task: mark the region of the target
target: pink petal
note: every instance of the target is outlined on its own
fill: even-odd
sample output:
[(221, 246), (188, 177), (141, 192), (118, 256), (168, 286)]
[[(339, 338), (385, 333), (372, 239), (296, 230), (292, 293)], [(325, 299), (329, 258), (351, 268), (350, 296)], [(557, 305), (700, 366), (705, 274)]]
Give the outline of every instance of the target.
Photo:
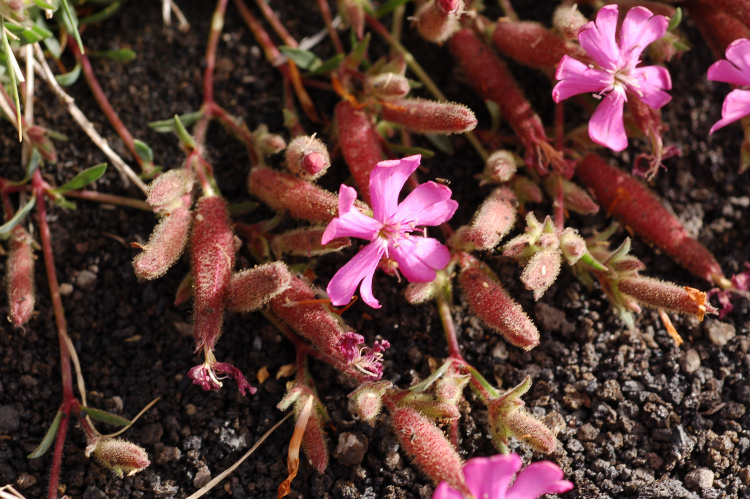
[(372, 296), (372, 278), (381, 257), (385, 254), (386, 245), (377, 239), (366, 246), (336, 273), (327, 286), (327, 292), (333, 305), (340, 306), (348, 304), (355, 292), (358, 285), (362, 280), (361, 294), (364, 301), (373, 308), (379, 308), (381, 304)]
[(709, 80), (729, 83), (739, 85), (750, 85), (750, 73), (745, 73), (730, 62), (726, 60), (719, 60), (710, 66), (707, 73), (707, 77)]
[(442, 481), (438, 486), (434, 492), (432, 499), (464, 499), (463, 495), (448, 485), (448, 482)]
[(619, 46), (622, 54), (629, 58), (630, 61), (634, 62), (638, 60), (642, 52), (648, 45), (664, 36), (668, 27), (669, 22), (666, 17), (659, 15), (654, 16), (652, 12), (644, 7), (639, 6), (630, 9), (627, 13), (621, 27)]
[(750, 114), (750, 91), (746, 90), (734, 90), (728, 94), (723, 103), (722, 112), (722, 119), (713, 125), (709, 133), (711, 133)]
[(588, 67), (587, 65), (577, 60), (565, 55), (558, 64), (555, 76), (556, 79), (560, 80), (553, 89), (552, 94), (553, 100), (558, 103), (570, 97), (583, 93), (598, 93), (608, 88), (612, 83), (613, 79), (612, 75), (602, 70)]
[(372, 241), (377, 235), (383, 225), (373, 218), (363, 214), (356, 209), (350, 209), (342, 210), (341, 204), (341, 198), (344, 197), (344, 188), (354, 191), (355, 190), (342, 185), (340, 200), (339, 217), (333, 219), (326, 228), (322, 237), (321, 244), (325, 245), (332, 240), (341, 237), (355, 237)]
[(726, 58), (738, 68), (744, 74), (750, 76), (750, 40), (744, 39), (739, 39), (732, 42), (726, 49)]
[(623, 151), (627, 146), (627, 137), (625, 131), (623, 119), (623, 108), (625, 100), (625, 95), (623, 91), (615, 89), (606, 96), (596, 109), (591, 118), (589, 124), (589, 136), (596, 143), (607, 147), (615, 151)]
[(618, 15), (618, 5), (607, 5), (599, 10), (595, 22), (591, 22), (585, 25), (579, 33), (579, 42), (581, 46), (596, 63), (603, 69), (617, 69), (621, 64), (622, 60), (619, 49), (615, 42), (615, 37)]
[(398, 160), (383, 161), (378, 163), (371, 173), (370, 178), (370, 193), (374, 218), (383, 222), (395, 212), (398, 205), (398, 197), (407, 179), (419, 166), (421, 159), (421, 155), (415, 155)]
[(474, 496), (478, 498), (506, 499), (506, 492), (510, 483), (523, 463), (517, 453), (507, 455), (498, 455), (488, 458), (472, 458), (464, 465), (464, 473), (466, 482)]
[(415, 226), (435, 226), (447, 221), (452, 217), (458, 206), (457, 201), (449, 199), (452, 193), (449, 187), (433, 182), (428, 182), (418, 186), (398, 206), (391, 220), (393, 222), (400, 222), (408, 224), (413, 222)]
[(649, 106), (655, 109), (662, 107), (671, 100), (671, 96), (662, 90), (671, 90), (671, 78), (667, 69), (659, 66), (647, 66), (634, 69), (633, 74), (639, 81), (641, 87), (632, 89), (639, 95), (639, 98)]
[(549, 461), (541, 461), (529, 465), (522, 471), (518, 475), (512, 486), (508, 491), (504, 499), (528, 499), (537, 498), (542, 495), (553, 493), (563, 493), (572, 489), (573, 485), (570, 481), (562, 480), (564, 474), (558, 465)]
[(435, 279), (436, 271), (444, 268), (450, 260), (450, 250), (435, 239), (422, 237), (407, 237), (399, 240), (397, 244), (390, 247), (391, 257), (398, 263), (400, 271), (409, 282), (430, 282)]

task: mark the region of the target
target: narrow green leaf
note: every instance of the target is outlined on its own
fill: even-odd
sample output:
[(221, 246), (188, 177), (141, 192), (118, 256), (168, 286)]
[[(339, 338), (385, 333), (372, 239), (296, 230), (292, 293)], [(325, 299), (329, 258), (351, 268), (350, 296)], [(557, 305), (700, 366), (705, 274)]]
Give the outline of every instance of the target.
[(362, 40), (355, 45), (352, 51), (346, 58), (346, 65), (348, 69), (356, 70), (364, 60), (369, 44), (371, 37), (369, 32), (365, 34)]
[(312, 72), (313, 75), (320, 75), (328, 73), (334, 70), (339, 68), (345, 57), (344, 54), (338, 54), (325, 61), (318, 67), (314, 70)]
[(449, 137), (445, 135), (433, 134), (424, 134), (423, 136), (433, 144), (438, 150), (442, 152), (450, 155), (454, 154), (454, 148), (453, 143)]
[(405, 146), (398, 144), (390, 143), (386, 143), (387, 147), (391, 150), (395, 152), (404, 154), (409, 155), (421, 154), (425, 158), (430, 158), (434, 156), (435, 152), (429, 149), (419, 147), (409, 146)]
[(175, 115), (174, 120), (174, 130), (180, 141), (186, 146), (190, 149), (195, 149), (195, 143), (192, 137), (188, 132), (184, 125), (180, 120), (179, 116)]
[(595, 270), (604, 272), (610, 270), (598, 261), (591, 253), (587, 251), (581, 258), (581, 262), (585, 264)]
[[(2, 41), (3, 50), (6, 60), (6, 64), (10, 81), (11, 91), (16, 109), (18, 128), (21, 129), (21, 113), (20, 102), (17, 85), (18, 86), (15, 72), (13, 68), (13, 61), (15, 61), (15, 57), (11, 49), (5, 29), (0, 29)], [(4, 25), (4, 18), (0, 16), (0, 25)]]
[(682, 11), (680, 7), (675, 8), (675, 14), (670, 18), (667, 30), (672, 31), (678, 27), (681, 22), (682, 18)]
[(40, 164), (42, 159), (38, 149), (34, 148), (32, 151), (31, 156), (28, 163), (27, 168), (26, 174), (24, 178), (21, 182), (22, 185), (28, 182)]
[(132, 423), (129, 420), (117, 415), (101, 410), (88, 407), (81, 407), (81, 410), (93, 419), (104, 422), (110, 424), (120, 426), (127, 426)]
[(13, 228), (20, 223), (23, 219), (31, 210), (34, 206), (36, 201), (35, 196), (32, 196), (26, 204), (20, 209), (19, 209), (11, 219), (0, 227), (0, 238), (5, 238), (9, 237)]
[(59, 6), (60, 5), (56, 5), (51, 2), (46, 2), (43, 0), (33, 0), (34, 3), (39, 7), (46, 10), (50, 10), (55, 11)]
[(312, 71), (322, 65), (322, 61), (313, 53), (309, 51), (297, 48), (286, 46), (282, 46), (278, 48), (284, 56), (291, 60), (303, 71)]
[(32, 453), (27, 456), (28, 459), (35, 459), (44, 455), (51, 446), (55, 439), (62, 417), (62, 412), (58, 411), (45, 436), (39, 445)]
[(106, 7), (100, 10), (89, 16), (83, 18), (78, 21), (82, 25), (91, 24), (103, 21), (113, 16), (117, 12), (118, 12), (122, 5), (122, 1), (117, 1), (112, 3)]
[(76, 15), (74, 11), (70, 7), (67, 0), (61, 0), (62, 4), (68, 23), (69, 24), (68, 29), (74, 36), (80, 51), (82, 54), (85, 53), (85, 50), (82, 43), (78, 29), (78, 20)]
[(454, 362), (454, 359), (448, 359), (433, 373), (427, 378), (421, 382), (417, 384), (410, 387), (409, 390), (416, 393), (420, 393), (426, 390), (433, 383), (443, 375)]
[(134, 139), (134, 145), (136, 153), (141, 160), (148, 163), (153, 163), (153, 150), (146, 144), (138, 139)]
[(55, 195), (54, 198), (54, 202), (57, 207), (62, 208), (68, 210), (76, 210), (77, 208), (76, 203), (69, 200), (62, 195)]
[(137, 54), (132, 49), (126, 48), (118, 49), (100, 51), (90, 51), (88, 55), (95, 57), (109, 59), (118, 62), (128, 62), (136, 58)]
[(56, 75), (55, 77), (61, 86), (68, 86), (72, 85), (76, 82), (80, 75), (81, 71), (81, 67), (79, 63), (76, 63), (75, 67), (67, 73), (60, 75)]
[(89, 168), (79, 173), (71, 180), (62, 186), (50, 191), (59, 195), (72, 190), (78, 190), (98, 180), (105, 172), (107, 167), (107, 163), (103, 163)]
[[(152, 122), (148, 124), (149, 128), (159, 133), (169, 133), (175, 131), (174, 124), (174, 118), (170, 119)], [(198, 121), (203, 115), (202, 110), (179, 115), (180, 122), (187, 127), (192, 125)]]
[(398, 7), (408, 2), (410, 0), (389, 0), (379, 7), (375, 13), (375, 17), (378, 18), (382, 17), (390, 13)]
[(47, 37), (52, 36), (52, 32), (41, 26), (37, 25), (25, 26), (9, 23), (5, 23), (5, 28), (14, 35), (19, 38), (22, 45), (33, 43), (40, 41)]

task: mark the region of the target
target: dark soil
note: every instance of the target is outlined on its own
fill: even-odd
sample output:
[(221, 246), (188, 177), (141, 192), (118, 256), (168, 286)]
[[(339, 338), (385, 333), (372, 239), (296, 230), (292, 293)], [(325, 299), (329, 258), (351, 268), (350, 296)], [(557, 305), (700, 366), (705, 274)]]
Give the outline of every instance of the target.
[[(553, 456), (576, 486), (566, 497), (713, 498), (746, 497), (750, 478), (750, 367), (748, 305), (742, 300), (723, 321), (672, 319), (686, 341), (677, 348), (654, 312), (642, 312), (635, 331), (627, 331), (599, 290), (588, 290), (565, 272), (539, 303), (517, 283), (518, 269), (494, 255), (485, 257), (540, 327), (542, 344), (528, 354), (510, 346), (471, 316), (458, 292), (453, 311), (466, 359), (502, 387), (512, 387), (528, 374), (535, 380), (526, 405), (555, 431), (560, 442)], [(189, 267), (184, 260), (159, 281), (139, 282), (132, 273), (130, 241), (145, 241), (155, 223), (152, 214), (79, 201), (77, 210), (51, 209), (50, 218), (58, 276), (69, 290), (63, 300), (72, 338), (81, 359), (90, 405), (133, 418), (152, 398), (161, 397), (126, 436), (147, 448), (153, 465), (139, 475), (121, 480), (84, 456), (85, 438), (78, 428), (68, 433), (60, 485), (69, 496), (86, 498), (185, 497), (229, 466), (284, 415), (276, 408), (288, 379), (275, 379), (279, 368), (294, 361), (293, 347), (260, 315), (228, 315), (216, 356), (241, 368), (255, 386), (262, 367), (271, 374), (255, 395), (241, 397), (230, 382), (219, 392), (204, 392), (189, 382), (185, 373), (199, 361), (189, 329), (190, 305), (172, 306), (175, 289)], [(708, 137), (708, 129), (718, 118), (728, 86), (705, 81), (705, 72), (713, 58), (688, 19), (683, 26), (694, 48), (669, 66), (674, 79), (673, 102), (664, 109), (665, 141), (681, 147), (683, 157), (670, 159), (653, 186), (689, 229), (714, 253), (729, 276), (749, 259), (750, 226), (743, 222), (749, 206), (748, 174), (736, 175), (741, 135), (739, 124)], [(149, 131), (146, 123), (198, 109), (201, 101), (202, 60), (212, 8), (211, 2), (180, 2), (193, 28), (185, 35), (162, 25), (159, 2), (140, 0), (127, 3), (114, 18), (86, 30), (83, 36), (90, 50), (131, 47), (139, 57), (126, 65), (100, 60), (93, 63), (105, 91), (131, 132), (154, 147), (157, 163), (173, 168), (184, 159), (174, 137)], [(38, 313), (23, 331), (4, 325), (0, 337), (0, 485), (12, 484), (28, 498), (44, 497), (51, 456), (29, 461), (26, 457), (39, 444), (61, 401), (58, 343), (42, 260), (37, 261)], [(290, 498), (431, 498), (433, 483), (408, 462), (384, 421), (373, 427), (357, 421), (347, 409), (347, 395), (355, 386), (324, 364), (312, 368), (318, 390), (332, 418), (328, 429), (332, 462), (324, 475), (317, 474), (304, 460)], [(429, 373), (429, 361), (447, 355), (439, 319), (432, 306), (410, 307), (400, 296), (403, 285), (381, 274), (373, 285), (383, 307), (377, 311), (357, 303), (344, 317), (371, 341), (380, 334), (394, 345), (386, 354), (385, 377), (403, 387)], [(283, 134), (280, 81), (231, 4), (217, 59), (216, 100), (254, 129), (260, 122)], [(293, 426), (287, 422), (209, 497), (271, 498), (286, 475), (286, 453)], [(61, 184), (82, 168), (106, 161), (42, 85), (37, 94), (37, 121), (71, 137), (58, 145), (60, 161), (44, 171), (49, 179)], [(456, 154), (425, 161), (430, 177), (448, 178), (461, 205), (455, 224), (466, 222), (482, 198), (472, 177), (482, 168), (474, 152), (459, 138)], [(210, 135), (210, 152), (223, 194), (233, 202), (250, 199), (244, 187), (249, 165), (242, 147), (216, 126)], [(468, 103), (489, 126), (482, 102), (455, 76), (447, 51), (406, 36), (407, 44), (451, 99)], [(460, 426), (460, 452), (466, 457), (496, 454), (488, 438), (487, 411), (469, 392)], [(703, 289), (706, 285), (636, 238), (633, 251), (648, 265), (647, 274)], [(323, 28), (312, 2), (278, 2), (281, 18), (298, 40)], [(117, 151), (129, 158), (81, 80), (69, 91)], [(526, 92), (550, 124), (550, 83), (541, 74), (520, 69)], [(20, 149), (8, 124), (1, 124), (0, 170), (4, 176), (19, 175)], [(139, 197), (137, 189), (124, 187), (113, 170), (95, 186), (102, 192)], [(586, 235), (609, 224), (603, 215), (570, 221)], [(518, 1), (521, 17), (549, 21), (552, 3), (540, 9)], [(322, 258), (316, 271), (325, 283), (347, 255)], [(317, 108), (330, 117), (336, 96), (315, 92)], [(615, 161), (625, 168), (646, 144), (637, 141)], [(334, 189), (345, 176), (340, 159), (325, 185)], [(524, 462), (544, 458), (518, 443)], [(331, 55), (326, 41), (319, 54)]]

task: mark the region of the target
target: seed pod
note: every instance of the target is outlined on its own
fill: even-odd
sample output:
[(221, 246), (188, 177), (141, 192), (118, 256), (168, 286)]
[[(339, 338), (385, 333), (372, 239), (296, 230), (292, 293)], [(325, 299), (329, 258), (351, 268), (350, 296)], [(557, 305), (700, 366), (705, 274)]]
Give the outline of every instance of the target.
[(548, 30), (540, 24), (535, 22), (517, 22), (501, 19), (496, 25), (492, 35), (494, 45), (499, 51), (521, 63), (534, 68), (553, 71), (565, 54), (587, 64), (594, 64), (584, 49), (579, 45), (569, 42)]
[(562, 5), (557, 7), (553, 14), (552, 24), (563, 36), (570, 40), (577, 40), (579, 31), (584, 25), (588, 23), (588, 19), (578, 10), (577, 5)]
[(141, 471), (150, 465), (147, 453), (144, 449), (135, 444), (119, 438), (104, 438), (99, 441), (93, 451), (94, 456), (100, 463), (114, 472), (119, 478), (123, 478), (124, 475), (131, 476)]
[(416, 28), (421, 37), (432, 43), (441, 44), (444, 42), (455, 32), (459, 25), (459, 19), (464, 7), (464, 0), (429, 0), (416, 11), (414, 16)]
[(321, 140), (314, 137), (306, 136), (299, 136), (292, 140), (286, 150), (286, 163), (287, 167), (291, 173), (299, 177), (309, 180), (314, 180), (322, 176), (330, 166), (330, 159), (327, 148)]
[(556, 194), (558, 182), (562, 183), (564, 207), (569, 210), (582, 214), (596, 214), (599, 210), (599, 206), (586, 191), (575, 183), (559, 175), (552, 174), (547, 177), (544, 182), (544, 186), (547, 193), (552, 199), (556, 198)]
[(356, 34), (358, 41), (362, 39), (364, 34), (365, 16), (366, 11), (373, 11), (373, 8), (369, 0), (338, 0), (338, 11), (351, 27)]
[(282, 254), (311, 257), (339, 251), (351, 245), (351, 240), (345, 237), (337, 238), (330, 241), (326, 245), (321, 244), (322, 237), (326, 228), (318, 227), (293, 229), (277, 236), (271, 242), (271, 248), (274, 255), (277, 259), (281, 259)]
[(394, 386), (390, 381), (380, 381), (374, 382), (366, 381), (360, 385), (360, 387), (348, 396), (352, 401), (357, 413), (362, 420), (366, 422), (371, 422), (377, 417), (381, 410), (383, 403), (382, 399), (384, 394)]
[(399, 74), (390, 72), (368, 77), (365, 83), (367, 92), (372, 95), (375, 99), (386, 102), (405, 97), (409, 92), (411, 87), (407, 78)]
[(526, 350), (530, 350), (539, 344), (539, 331), (518, 303), (513, 300), (500, 285), (495, 275), (486, 266), (469, 255), (464, 255), (461, 270), (458, 277), (458, 283), (464, 293), (472, 311), (488, 326), (497, 332), (513, 345)]
[(724, 58), (726, 49), (733, 41), (743, 38), (750, 39), (750, 26), (744, 23), (737, 17), (721, 9), (710, 5), (702, 0), (688, 0), (685, 4), (691, 18), (700, 32), (703, 38), (711, 49), (716, 59)]
[(383, 118), (398, 124), (415, 133), (428, 134), (446, 134), (463, 133), (473, 130), (478, 122), (473, 112), (467, 107), (459, 103), (440, 102), (418, 99), (404, 99), (384, 104), (382, 114)]
[[(323, 424), (328, 418), (318, 400), (314, 397), (313, 405), (301, 443), (302, 448), (313, 467), (320, 473), (324, 473), (327, 467), (329, 460), (328, 448), (326, 434), (323, 428)], [(304, 399), (300, 398), (295, 406), (295, 411), (298, 416), (303, 408)]]
[(146, 201), (160, 212), (169, 209), (170, 204), (186, 194), (191, 193), (195, 182), (194, 175), (190, 171), (182, 169), (173, 169), (162, 174), (152, 181), (149, 185), (147, 191), (147, 197)]
[(536, 252), (525, 266), (521, 276), (521, 280), (528, 290), (534, 290), (534, 298), (538, 301), (544, 293), (555, 281), (560, 271), (561, 265), (561, 258), (559, 250), (556, 248)]
[(379, 136), (373, 127), (367, 114), (362, 110), (356, 109), (349, 101), (341, 101), (336, 105), (335, 116), (338, 127), (340, 149), (358, 188), (358, 191), (367, 204), (370, 200), (369, 191), (370, 172), (382, 159)]
[(511, 189), (502, 187), (494, 190), (483, 203), (475, 214), (470, 226), (456, 232), (449, 242), (452, 246), (466, 251), (479, 250), (491, 250), (495, 248), (506, 234), (512, 229), (515, 224), (518, 204), (515, 195)]
[(191, 246), (191, 262), (194, 281), (193, 333), (196, 341), (196, 351), (205, 346), (212, 351), (222, 331), (223, 317), (228, 288), (235, 261), (234, 239), (228, 216), (226, 204), (223, 199), (217, 196), (207, 196), (198, 201), (194, 219)]
[(336, 216), (338, 209), (338, 199), (337, 195), (308, 182), (280, 172), (264, 167), (258, 167), (251, 171), (249, 179), (249, 192), (276, 211), (287, 211), (292, 217), (317, 223), (327, 224)]
[(272, 262), (257, 266), (252, 269), (247, 269), (232, 275), (227, 296), (227, 308), (234, 311), (243, 312), (250, 312), (259, 308), (276, 296), (287, 289), (291, 284), (292, 276), (284, 262)]
[(514, 154), (506, 150), (499, 150), (492, 153), (485, 162), (485, 168), (481, 177), (482, 181), (495, 184), (503, 183), (509, 181), (517, 171), (518, 163)]
[(403, 407), (395, 410), (392, 415), (392, 426), (395, 434), (403, 448), (415, 464), (419, 467), (436, 483), (443, 481), (447, 482), (452, 488), (463, 493), (469, 498), (470, 494), (463, 475), (461, 459), (453, 447), (446, 439), (441, 430), (428, 419), (412, 408)]
[(686, 287), (684, 288), (671, 283), (648, 277), (636, 276), (620, 279), (617, 285), (619, 291), (634, 298), (641, 304), (653, 308), (661, 308), (666, 310), (695, 316), (702, 321), (705, 313), (717, 313), (716, 309), (710, 305), (706, 299), (706, 294), (693, 288)]
[(28, 321), (33, 313), (35, 304), (33, 239), (21, 225), (16, 225), (12, 231), (6, 271), (7, 294), (9, 301), (9, 318), (14, 325), (21, 326)]
[(437, 284), (438, 278), (430, 282), (417, 283), (409, 283), (405, 291), (405, 297), (408, 302), (413, 305), (422, 304), (435, 298), (440, 290)]
[[(173, 204), (170, 212), (164, 215), (154, 229), (147, 244), (141, 247), (142, 252), (134, 258), (133, 263), (136, 276), (143, 279), (152, 280), (160, 277), (166, 273), (169, 268), (176, 263), (182, 254), (188, 241), (191, 222), (191, 214), (185, 204), (177, 205)], [(185, 195), (189, 200), (189, 194)]]
[(701, 244), (689, 236), (682, 225), (643, 184), (630, 175), (610, 165), (602, 158), (591, 153), (580, 163), (576, 172), (580, 181), (592, 190), (599, 204), (605, 207), (610, 214), (630, 227), (637, 233), (654, 244), (686, 269), (710, 282), (714, 282), (714, 277), (723, 277), (723, 272), (713, 255)]

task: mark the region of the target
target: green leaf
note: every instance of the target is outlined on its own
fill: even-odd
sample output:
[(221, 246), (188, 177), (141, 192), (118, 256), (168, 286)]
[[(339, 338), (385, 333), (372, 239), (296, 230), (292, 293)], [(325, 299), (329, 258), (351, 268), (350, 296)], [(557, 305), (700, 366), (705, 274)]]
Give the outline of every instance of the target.
[(81, 407), (81, 410), (93, 419), (104, 422), (110, 424), (120, 426), (127, 426), (131, 424), (131, 421), (122, 417), (105, 411), (92, 408), (88, 407)]
[(389, 0), (379, 7), (375, 13), (375, 17), (379, 18), (386, 15), (390, 13), (398, 7), (408, 2), (408, 0)]
[(131, 49), (127, 48), (123, 48), (115, 50), (95, 51), (90, 51), (89, 54), (94, 57), (109, 59), (118, 62), (129, 62), (134, 59), (135, 59), (137, 55), (136, 52)]
[(64, 18), (67, 30), (74, 35), (78, 46), (81, 53), (86, 53), (82, 43), (78, 29), (78, 20), (74, 10), (71, 9), (69, 5), (67, 0), (61, 0), (62, 4), (65, 14)]
[(21, 182), (22, 185), (28, 182), (40, 164), (42, 159), (38, 149), (34, 148), (32, 151), (31, 156), (28, 163), (27, 168), (26, 174), (24, 178)]
[(424, 134), (423, 136), (434, 146), (440, 151), (450, 155), (454, 154), (454, 148), (453, 143), (449, 137), (445, 135), (433, 134)]
[(322, 65), (322, 61), (313, 53), (309, 51), (297, 48), (286, 46), (281, 46), (279, 49), (281, 53), (296, 64), (302, 71), (312, 71)]
[(20, 223), (23, 219), (31, 210), (34, 206), (36, 201), (35, 196), (32, 196), (26, 204), (20, 209), (19, 209), (11, 219), (0, 227), (0, 238), (5, 238), (9, 237), (13, 228)]
[(62, 186), (52, 190), (53, 193), (60, 194), (73, 190), (78, 190), (98, 180), (105, 172), (107, 167), (107, 163), (103, 163), (89, 168), (81, 172), (68, 182)]
[(365, 34), (362, 40), (355, 45), (352, 51), (346, 58), (346, 67), (355, 71), (363, 61), (366, 55), (369, 44), (371, 37), (369, 32)]
[(229, 205), (228, 209), (230, 216), (234, 217), (247, 214), (253, 212), (258, 206), (258, 202), (248, 201)]
[(55, 205), (59, 207), (68, 210), (76, 210), (77, 208), (76, 203), (69, 200), (61, 195), (56, 195), (54, 198)]
[[(175, 131), (174, 122), (174, 118), (152, 122), (148, 124), (149, 128), (159, 133), (169, 133)], [(179, 119), (182, 124), (187, 127), (192, 125), (198, 121), (203, 115), (203, 111), (198, 111), (179, 115)]]
[(681, 22), (682, 18), (682, 11), (680, 7), (675, 8), (675, 14), (670, 18), (667, 30), (672, 31), (678, 27)]
[(134, 139), (134, 143), (135, 151), (139, 158), (144, 162), (153, 163), (153, 150), (146, 144), (138, 139)]
[[(20, 131), (21, 128), (21, 113), (20, 102), (17, 85), (18, 86), (15, 72), (12, 66), (15, 59), (15, 57), (11, 49), (5, 29), (1, 29), (1, 34), (3, 50), (5, 56), (8, 73), (10, 80), (11, 91), (16, 109), (16, 119)], [(4, 25), (4, 18), (0, 17), (0, 24)]]
[(14, 35), (19, 38), (22, 45), (38, 42), (48, 37), (52, 36), (52, 32), (41, 26), (35, 24), (28, 27), (26, 26), (18, 25), (6, 22), (5, 24), (5, 28)]
[(587, 250), (583, 256), (580, 261), (586, 265), (597, 271), (604, 272), (610, 270), (602, 264)]
[(190, 149), (195, 149), (195, 143), (192, 137), (188, 132), (184, 125), (180, 120), (179, 116), (175, 115), (174, 120), (174, 130), (177, 136), (182, 143)]
[(345, 57), (344, 54), (338, 54), (323, 62), (322, 64), (312, 71), (312, 75), (320, 75), (328, 73), (334, 70), (339, 68)]
[(76, 63), (75, 67), (67, 73), (60, 75), (56, 75), (55, 77), (61, 86), (68, 86), (72, 85), (76, 82), (80, 75), (81, 71), (81, 65), (78, 63)]
[(425, 148), (410, 146), (405, 146), (398, 144), (390, 143), (386, 143), (387, 147), (391, 150), (395, 152), (404, 154), (409, 155), (421, 154), (425, 158), (430, 158), (434, 156), (435, 152), (431, 150)]
[(103, 9), (98, 11), (91, 15), (80, 19), (79, 23), (82, 25), (91, 24), (103, 21), (113, 16), (120, 9), (122, 5), (122, 1), (117, 1), (112, 3)]
[(33, 452), (26, 457), (29, 459), (35, 459), (40, 457), (46, 453), (46, 452), (51, 446), (55, 439), (62, 417), (62, 412), (58, 411), (44, 438), (37, 448)]
[(55, 4), (58, 2), (47, 2), (43, 0), (33, 0), (34, 3), (39, 7), (43, 9), (48, 10), (54, 11), (58, 9), (59, 8), (59, 4)]

